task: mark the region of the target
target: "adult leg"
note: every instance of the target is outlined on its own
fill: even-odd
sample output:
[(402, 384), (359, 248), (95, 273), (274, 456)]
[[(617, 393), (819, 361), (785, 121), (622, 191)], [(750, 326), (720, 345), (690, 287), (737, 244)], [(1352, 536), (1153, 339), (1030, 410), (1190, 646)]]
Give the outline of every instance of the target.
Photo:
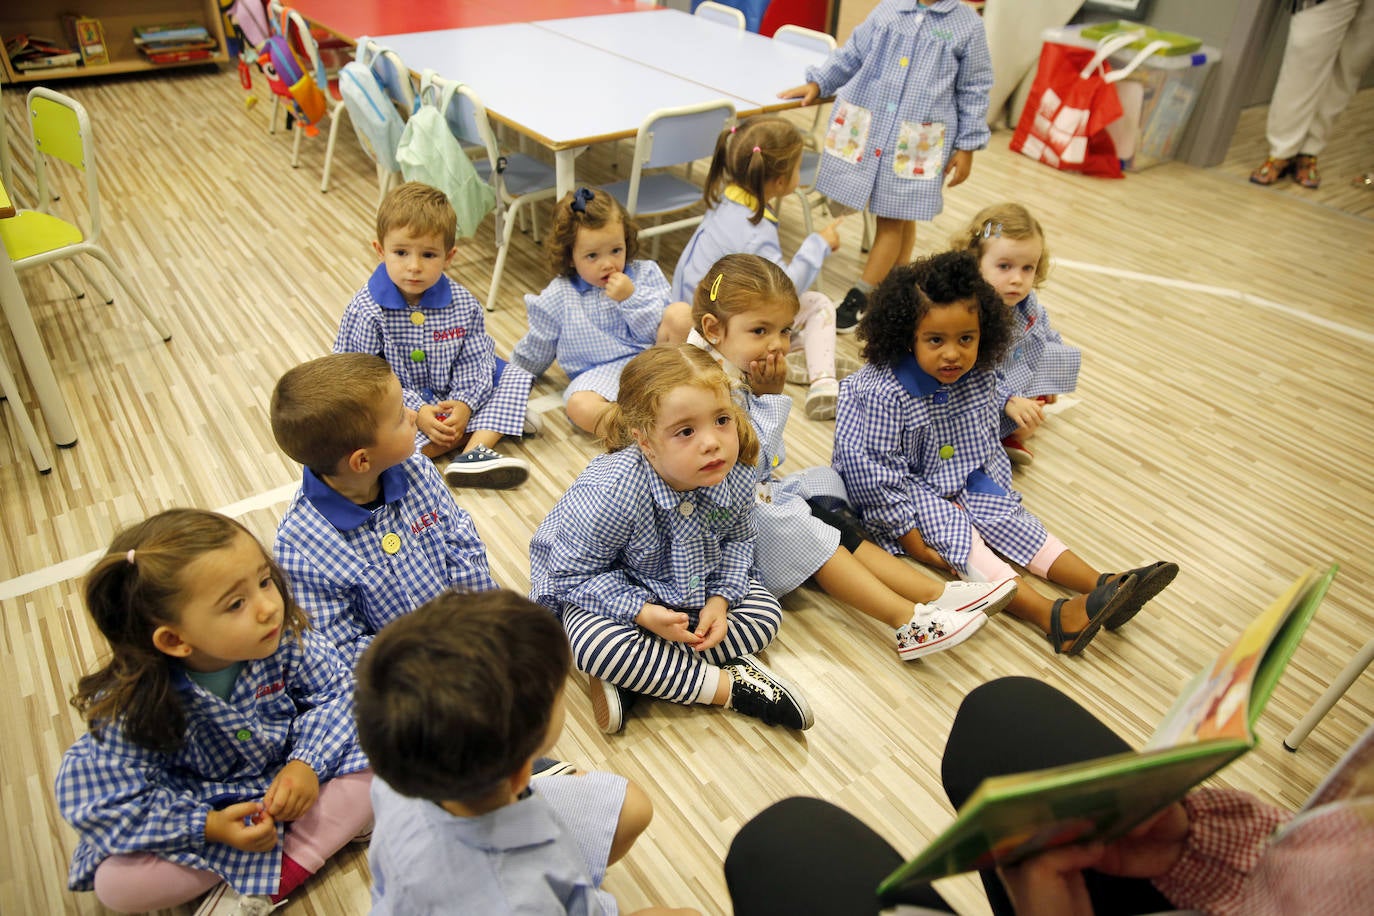
[(1278, 79), (1270, 103), (1266, 131), (1272, 158), (1287, 160), (1301, 152), (1311, 152), (1304, 148), (1321, 99), (1332, 74), (1335, 61), (1355, 7), (1362, 0), (1327, 0), (1321, 4), (1304, 10), (1290, 17), (1289, 32)]
[[(1318, 98), (1306, 140), (1301, 145), (1299, 152), (1315, 156), (1324, 150), (1332, 122), (1343, 112), (1374, 57), (1374, 2), (1354, 0), (1349, 20), (1330, 75)], [(1346, 5), (1352, 5), (1350, 0), (1346, 0)]]
[[(959, 808), (985, 778), (1037, 770), (1119, 753), (1132, 749), (1127, 743), (1071, 698), (1040, 680), (1024, 677), (1004, 677), (974, 688), (965, 698), (957, 712), (942, 757), (942, 782), (952, 805)], [(1097, 916), (1154, 913), (1174, 908), (1146, 879), (1120, 878), (1089, 871), (1084, 873)], [(995, 914), (1015, 913), (995, 870), (979, 872)]]

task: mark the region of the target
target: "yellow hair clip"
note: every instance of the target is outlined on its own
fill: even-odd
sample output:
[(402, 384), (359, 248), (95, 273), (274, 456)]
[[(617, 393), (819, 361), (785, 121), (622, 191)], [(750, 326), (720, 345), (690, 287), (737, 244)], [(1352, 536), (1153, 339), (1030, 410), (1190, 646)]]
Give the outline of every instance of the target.
[(720, 284), (723, 278), (723, 273), (720, 273), (714, 280), (710, 290), (710, 301), (715, 302), (717, 298)]

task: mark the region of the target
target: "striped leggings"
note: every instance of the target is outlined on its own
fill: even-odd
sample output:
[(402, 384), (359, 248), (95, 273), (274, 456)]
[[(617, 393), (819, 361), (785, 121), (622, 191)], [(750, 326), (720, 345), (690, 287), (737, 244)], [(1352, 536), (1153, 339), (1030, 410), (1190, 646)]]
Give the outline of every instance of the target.
[[(627, 624), (571, 606), (564, 608), (562, 618), (577, 669), (595, 677), (634, 692), (684, 704), (692, 703), (701, 692), (708, 675), (720, 664), (765, 648), (775, 636), (781, 623), (781, 608), (776, 598), (752, 578), (746, 596), (729, 609), (727, 633), (721, 644), (704, 652), (696, 652), (684, 643), (670, 642), (635, 624)], [(699, 618), (695, 611), (687, 610), (691, 627), (696, 627)]]

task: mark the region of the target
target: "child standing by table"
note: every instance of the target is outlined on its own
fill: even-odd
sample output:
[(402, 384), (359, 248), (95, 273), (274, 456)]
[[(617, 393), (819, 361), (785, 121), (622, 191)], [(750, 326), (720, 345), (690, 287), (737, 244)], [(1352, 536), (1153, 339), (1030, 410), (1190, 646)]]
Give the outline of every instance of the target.
[(846, 358), (843, 373), (837, 375), (835, 348), (835, 306), (828, 296), (809, 289), (817, 278), (826, 256), (839, 249), (838, 220), (805, 238), (790, 262), (783, 257), (778, 234), (778, 217), (768, 202), (791, 194), (799, 184), (804, 138), (792, 123), (778, 116), (762, 115), (722, 131), (718, 139), (705, 186), (706, 214), (679, 257), (673, 279), (673, 297), (691, 303), (699, 283), (719, 258), (734, 253), (757, 254), (782, 268), (799, 294), (799, 310), (792, 323), (791, 348), (805, 359), (805, 367), (795, 379), (810, 385), (805, 404), (806, 415), (817, 420), (833, 419), (839, 379), (858, 367)]
[(777, 265), (752, 254), (734, 254), (716, 261), (697, 288), (693, 312), (696, 325), (688, 341), (706, 351), (740, 387), (735, 389), (759, 438), (761, 451), (757, 474), (755, 569), (763, 584), (779, 598), (811, 578), (825, 591), (893, 628), (897, 655), (905, 662), (956, 646), (977, 632), (1015, 593), (1013, 577), (990, 583), (957, 581), (942, 585), (863, 537), (855, 527), (821, 505), (825, 499), (848, 503), (843, 483), (831, 467), (811, 468), (774, 480), (774, 471), (784, 459), (783, 432), (792, 401), (781, 394), (792, 321), (798, 310), (797, 297), (789, 279)]
[(1042, 629), (1057, 653), (1079, 654), (1103, 624), (1112, 630), (1122, 625), (1179, 572), (1176, 563), (1160, 562), (1118, 574), (1097, 572), (1046, 530), (1040, 520), (1022, 508), (1020, 495), (1011, 488), (1010, 464), (996, 437), (1001, 406), (993, 370), (1011, 337), (1010, 314), (980, 273), (976, 259), (969, 252), (945, 252), (897, 269), (880, 287), (859, 329), (869, 364), (842, 383), (833, 461), (866, 525), (884, 547), (954, 571), (963, 578), (988, 581), (1016, 574), (1002, 556), (1036, 574), (1080, 594), (1052, 601), (1029, 587), (1020, 588), (1007, 610)]
[(942, 185), (947, 175), (950, 188), (968, 178), (974, 151), (985, 147), (990, 136), (986, 118), (993, 73), (981, 18), (960, 0), (883, 0), (822, 65), (806, 69), (807, 83), (780, 93), (781, 98), (799, 98), (808, 106), (822, 96), (836, 95), (816, 184), (816, 190), (845, 206), (872, 212), (877, 218), (875, 235), (862, 275), (837, 310), (837, 329), (842, 333), (853, 329), (872, 289), (895, 267), (910, 260), (916, 233), (915, 221), (931, 219), (942, 211)]
[(565, 196), (554, 206), (553, 221), (545, 246), (555, 278), (538, 296), (527, 295), (528, 331), (513, 350), (512, 362), (537, 377), (556, 359), (571, 380), (563, 396), (569, 419), (582, 430), (599, 435), (599, 423), (618, 396), (620, 373), (630, 358), (657, 343), (682, 343), (690, 327), (690, 307), (684, 302), (669, 304), (669, 286), (656, 262), (638, 259), (637, 227), (616, 199), (604, 191), (581, 188)]
[(588, 674), (591, 700), (598, 725), (605, 733), (619, 732), (634, 695), (644, 694), (684, 704), (724, 705), (772, 724), (803, 730), (812, 724), (812, 713), (801, 693), (752, 655), (772, 642), (782, 621), (778, 600), (750, 576), (754, 553), (753, 510), (758, 443), (744, 411), (732, 400), (729, 380), (707, 354), (692, 346), (656, 347), (631, 359), (625, 367), (619, 401), (609, 407), (603, 438), (611, 452), (595, 459), (560, 499), (531, 539), (531, 598), (551, 609), (564, 624), (577, 668)]
[(73, 701), (91, 729), (65, 753), (54, 788), (60, 810), (80, 836), (68, 878), (73, 890), (94, 890), (101, 903), (123, 913), (175, 907), (216, 886), (200, 912), (267, 913), (357, 835), (371, 829), (370, 773), (353, 725), (351, 673), (333, 646), (309, 633), (307, 618), (288, 594), (284, 577), (251, 534), (233, 519), (199, 509), (167, 510), (118, 534), (85, 580), (85, 605), (110, 645), (112, 658), (102, 669), (81, 679)]
[(1015, 203), (1000, 203), (982, 209), (965, 230), (951, 238), (951, 248), (971, 251), (978, 257), (981, 274), (1013, 313), (1013, 339), (997, 370), (999, 396), (1006, 398), (1000, 422), (1001, 443), (1013, 464), (1029, 464), (1034, 458), (1022, 440), (1031, 437), (1044, 419), (1043, 404), (1053, 403), (1058, 394), (1075, 390), (1081, 362), (1081, 350), (1065, 344), (1061, 335), (1051, 326), (1048, 314), (1035, 293), (1048, 272), (1049, 255), (1041, 226), (1025, 207)]
[(382, 261), (345, 311), (333, 349), (335, 353), (354, 352), (375, 354), (384, 358), (401, 381), (406, 407), (417, 414), (416, 448), (431, 459), (458, 452), (444, 468), (445, 479), (452, 486), (503, 488), (518, 485), (529, 476), (526, 461), (494, 451), (502, 436), (522, 436), (533, 376), (495, 356), (493, 340), (485, 332), (482, 307), (471, 293), (443, 273), (456, 255), (456, 215), (444, 192), (419, 182), (407, 182), (389, 192), (377, 211), (375, 248)]

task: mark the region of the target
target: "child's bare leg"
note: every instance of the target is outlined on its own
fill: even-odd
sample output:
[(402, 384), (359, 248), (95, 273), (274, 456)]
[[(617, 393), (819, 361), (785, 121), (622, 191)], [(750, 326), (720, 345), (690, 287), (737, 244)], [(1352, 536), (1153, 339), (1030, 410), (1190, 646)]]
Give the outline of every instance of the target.
[(420, 453), (432, 459), (436, 459), (444, 456), (453, 450), (430, 442), (420, 448)]
[(1087, 593), (1096, 588), (1099, 572), (1069, 550), (1064, 550), (1050, 565), (1044, 577), (1052, 582), (1082, 593)]
[[(911, 621), (914, 610), (914, 602), (890, 588), (844, 547), (839, 547), (833, 555), (814, 575), (816, 581), (826, 593), (852, 606), (871, 617), (897, 629)], [(875, 545), (867, 545), (879, 550)]]
[(692, 311), (691, 304), (684, 302), (673, 302), (666, 307), (660, 321), (657, 334), (656, 343), (660, 345), (672, 345), (685, 343), (688, 335), (693, 326)]
[(861, 278), (864, 282), (874, 286), (878, 285), (895, 266), (909, 262), (914, 245), (916, 228), (914, 221), (894, 219), (878, 216), (876, 220), (875, 236)]
[(579, 391), (570, 396), (566, 409), (570, 420), (579, 428), (593, 435), (598, 435), (601, 421), (610, 406), (610, 401), (593, 391)]
[(653, 811), (652, 803), (648, 795), (633, 781), (627, 783), (625, 796), (608, 856), (608, 864), (613, 864), (625, 855), (652, 819)]
[[(1047, 635), (1050, 631), (1053, 600), (1030, 588), (1022, 578), (1016, 593), (1006, 607), (1008, 612), (1018, 618), (1033, 624)], [(1088, 623), (1086, 595), (1080, 594), (1066, 601), (1060, 612), (1061, 632), (1076, 634)], [(1066, 648), (1074, 641), (1070, 639), (1061, 644), (1061, 648)]]
[(872, 542), (864, 541), (853, 553), (854, 558), (887, 587), (913, 603), (925, 603), (935, 600), (942, 594), (943, 584), (905, 561), (889, 553)]
[(460, 450), (469, 451), (479, 446), (485, 446), (492, 449), (505, 435), (494, 430), (477, 430), (472, 432), (466, 441), (459, 446)]

